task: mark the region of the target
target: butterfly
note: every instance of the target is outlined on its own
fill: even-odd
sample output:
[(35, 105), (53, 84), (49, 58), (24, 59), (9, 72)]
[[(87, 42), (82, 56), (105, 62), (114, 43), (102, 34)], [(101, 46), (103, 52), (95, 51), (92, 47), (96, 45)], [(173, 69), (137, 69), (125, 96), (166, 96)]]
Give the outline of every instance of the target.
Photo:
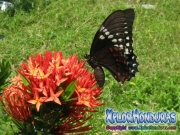
[(90, 55), (85, 54), (85, 57), (90, 66), (94, 69), (94, 72), (95, 78), (97, 82), (100, 87), (103, 87), (105, 82), (105, 75), (102, 67), (103, 67), (110, 71), (110, 72), (117, 81), (123, 83), (127, 80), (128, 81), (133, 77), (135, 77), (135, 74), (138, 70), (138, 63), (136, 60), (137, 56), (134, 54), (132, 44), (133, 43), (132, 36), (132, 29), (133, 23), (135, 16), (134, 10), (132, 9), (127, 9), (125, 10), (118, 10), (109, 15), (102, 24), (99, 29), (96, 33), (90, 50)]

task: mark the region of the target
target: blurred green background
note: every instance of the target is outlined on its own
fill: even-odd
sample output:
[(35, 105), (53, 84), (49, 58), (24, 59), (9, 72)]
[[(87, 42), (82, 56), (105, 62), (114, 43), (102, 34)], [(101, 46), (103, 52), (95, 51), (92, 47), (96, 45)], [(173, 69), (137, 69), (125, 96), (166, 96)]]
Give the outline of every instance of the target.
[[(12, 63), (12, 72), (11, 77), (14, 73), (14, 71), (22, 61), (27, 59), (29, 55), (38, 52), (42, 53), (46, 50), (54, 50), (63, 51), (63, 55), (67, 57), (73, 54), (77, 54), (79, 58), (84, 60), (84, 54), (88, 54), (91, 46), (92, 40), (99, 27), (107, 16), (115, 10), (130, 8), (134, 8), (136, 15), (134, 23), (133, 35), (134, 41), (134, 51), (137, 56), (137, 60), (139, 64), (139, 71), (134, 79), (133, 77), (130, 81), (125, 83), (124, 85), (118, 84), (107, 70), (105, 70), (106, 78), (105, 86), (103, 90), (102, 99), (105, 105), (98, 108), (99, 112), (94, 113), (93, 119), (89, 122), (93, 124), (93, 130), (85, 134), (110, 135), (113, 133), (105, 130), (106, 124), (104, 120), (105, 116), (105, 108), (112, 108), (118, 112), (126, 111), (130, 111), (136, 108), (140, 109), (142, 111), (177, 111), (177, 127), (180, 128), (180, 59), (180, 1), (178, 0), (94, 0), (37, 0), (11, 0), (11, 2), (15, 4), (15, 11), (0, 11), (0, 35), (6, 36), (2, 39), (0, 39), (0, 59), (9, 59)], [(14, 125), (0, 108), (0, 135), (8, 135), (13, 134)], [(129, 135), (180, 135), (180, 130), (175, 131), (138, 131), (134, 132), (126, 131), (118, 132), (118, 134)], [(155, 7), (147, 9), (143, 7), (144, 3), (147, 7), (149, 3)], [(88, 64), (85, 65), (92, 71)]]

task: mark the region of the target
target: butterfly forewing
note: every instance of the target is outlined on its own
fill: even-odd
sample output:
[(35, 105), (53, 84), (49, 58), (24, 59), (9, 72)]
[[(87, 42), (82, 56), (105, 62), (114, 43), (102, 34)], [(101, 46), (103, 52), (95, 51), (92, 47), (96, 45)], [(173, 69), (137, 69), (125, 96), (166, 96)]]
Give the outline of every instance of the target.
[(122, 83), (126, 80), (130, 80), (132, 76), (135, 76), (135, 74), (138, 70), (137, 68), (138, 64), (136, 61), (136, 56), (133, 52), (132, 43), (133, 43), (132, 36), (132, 27), (134, 19), (134, 10), (132, 9), (127, 9), (125, 10), (119, 10), (114, 12), (110, 15), (107, 18), (103, 23), (97, 32), (95, 36), (91, 47), (90, 54), (90, 64), (93, 68), (102, 66), (109, 70), (117, 81), (121, 81)]
[(118, 39), (116, 40), (120, 42), (118, 43), (125, 43), (125, 36), (128, 34), (124, 31), (128, 31), (129, 39), (130, 40), (132, 40), (132, 26), (134, 18), (134, 13), (133, 9), (129, 9), (125, 10), (120, 10), (116, 11), (107, 17), (107, 18), (103, 23), (97, 32), (94, 38), (91, 48), (90, 52), (90, 56), (92, 56), (97, 52), (102, 49), (106, 46), (110, 46), (115, 45), (112, 43), (116, 43), (114, 39)]

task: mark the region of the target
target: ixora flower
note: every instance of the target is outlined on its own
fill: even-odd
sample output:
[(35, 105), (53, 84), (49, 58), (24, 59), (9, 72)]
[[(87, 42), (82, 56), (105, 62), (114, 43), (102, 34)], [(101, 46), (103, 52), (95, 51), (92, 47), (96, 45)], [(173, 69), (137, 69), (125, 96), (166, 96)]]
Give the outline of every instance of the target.
[(4, 92), (4, 96), (6, 101), (6, 104), (3, 104), (4, 106), (5, 111), (10, 115), (17, 120), (22, 121), (26, 121), (30, 116), (31, 118), (31, 106), (26, 103), (26, 99), (27, 101), (30, 97), (28, 93), (24, 93), (20, 88), (15, 85), (11, 85), (10, 87), (6, 88)]
[(83, 132), (91, 129), (91, 126), (85, 124), (87, 120), (91, 118), (92, 115), (88, 116), (90, 113), (95, 111), (95, 107), (102, 105), (103, 104), (99, 101), (99, 97), (101, 93), (101, 88), (97, 85), (93, 74), (89, 72), (87, 68), (84, 67), (85, 61), (78, 61), (78, 57), (74, 55), (68, 58), (63, 58), (62, 52), (54, 52), (46, 51), (44, 55), (38, 54), (33, 55), (35, 56), (30, 56), (27, 62), (23, 62), (18, 70), (18, 75), (11, 79), (12, 85), (4, 89), (4, 95), (1, 99), (5, 110), (9, 115), (17, 121), (25, 122), (24, 123), (25, 130), (21, 128), (21, 132), (25, 133), (28, 132), (33, 133), (43, 132), (43, 134), (60, 134), (78, 132)]

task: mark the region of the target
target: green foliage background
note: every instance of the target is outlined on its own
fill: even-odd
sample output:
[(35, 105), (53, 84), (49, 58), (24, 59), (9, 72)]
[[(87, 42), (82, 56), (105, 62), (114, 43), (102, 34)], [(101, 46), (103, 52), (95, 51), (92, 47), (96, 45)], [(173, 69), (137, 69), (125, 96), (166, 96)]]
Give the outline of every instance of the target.
[[(63, 51), (64, 56), (69, 56), (75, 53), (79, 56), (80, 59), (84, 59), (84, 54), (88, 53), (94, 36), (97, 30), (106, 17), (112, 12), (119, 9), (134, 8), (136, 15), (133, 32), (134, 42), (134, 51), (138, 57), (137, 59), (139, 63), (139, 71), (136, 77), (122, 85), (116, 82), (107, 70), (105, 70), (106, 76), (106, 81), (102, 96), (102, 101), (106, 104), (99, 108), (99, 112), (95, 113), (93, 119), (90, 121), (94, 129), (86, 134), (108, 135), (113, 133), (105, 131), (106, 124), (104, 120), (105, 116), (105, 108), (112, 108), (117, 111), (130, 111), (133, 109), (137, 108), (143, 111), (176, 111), (178, 121), (176, 125), (180, 129), (180, 99), (180, 42), (179, 38), (180, 36), (180, 1), (178, 0), (122, 0), (48, 0), (37, 0), (20, 0), (16, 1), (10, 0), (16, 4), (14, 17), (8, 13), (10, 12), (0, 12), (0, 35), (5, 35), (5, 39), (0, 39), (0, 58), (9, 59), (12, 61), (12, 67), (14, 71), (22, 61), (27, 59), (29, 55), (38, 52), (42, 53), (46, 50), (52, 50)], [(1, 108), (0, 115), (0, 135), (13, 134), (11, 126), (13, 123), (9, 122), (9, 118), (5, 115)], [(180, 134), (179, 130), (175, 131), (157, 131), (145, 132), (140, 131), (134, 132), (124, 131), (120, 134), (131, 135), (176, 135)], [(142, 7), (142, 4), (156, 4), (156, 9), (146, 9)], [(87, 67), (91, 70), (87, 63)]]

